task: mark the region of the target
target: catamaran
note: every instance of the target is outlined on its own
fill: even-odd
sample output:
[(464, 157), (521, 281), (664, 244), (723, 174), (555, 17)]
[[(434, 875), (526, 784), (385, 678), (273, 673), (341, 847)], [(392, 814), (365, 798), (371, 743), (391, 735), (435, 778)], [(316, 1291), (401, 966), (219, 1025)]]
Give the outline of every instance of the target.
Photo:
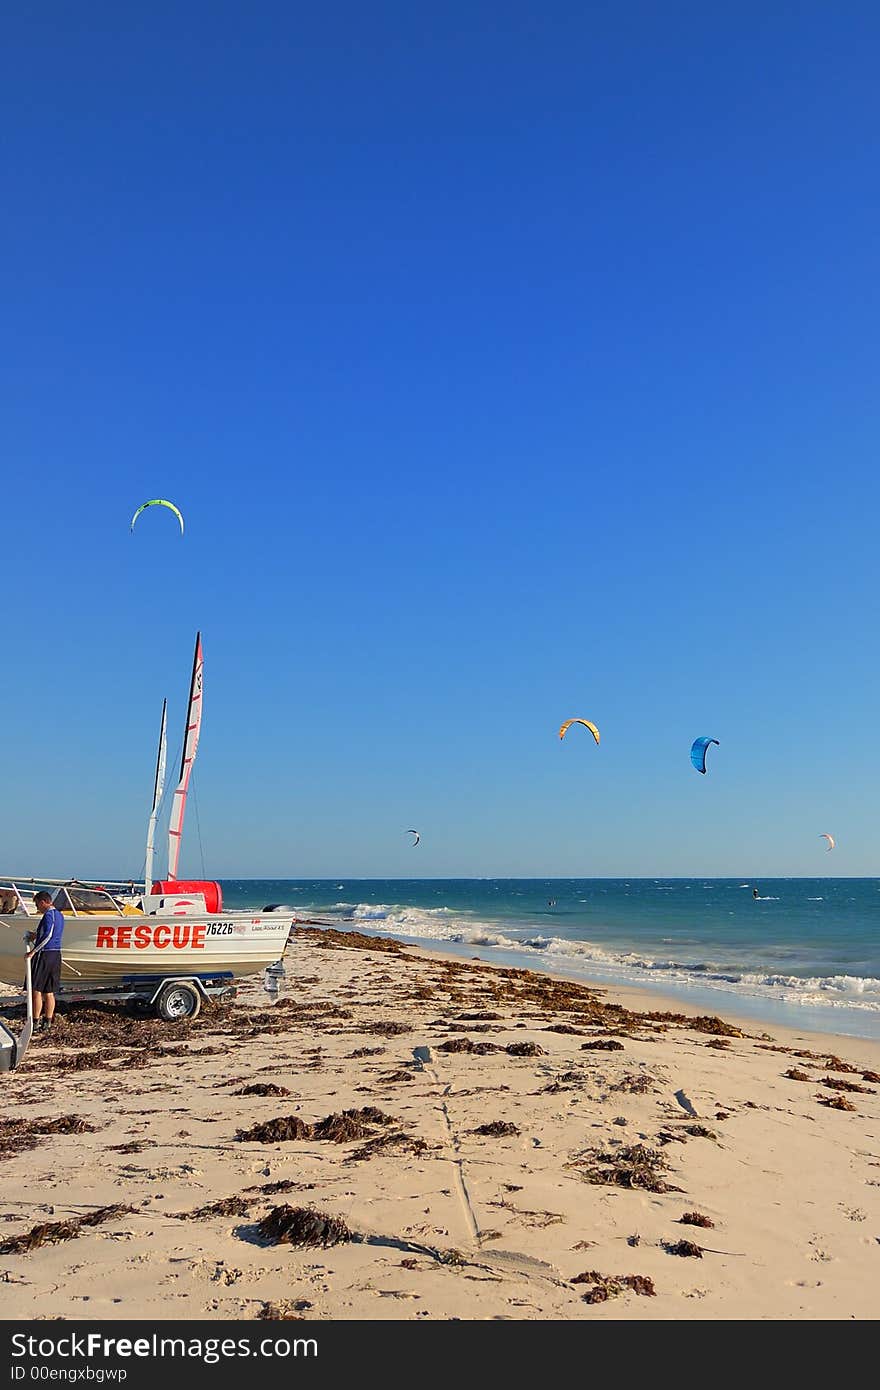
[(196, 1017), (203, 1001), (234, 995), (235, 980), (278, 965), (294, 921), (292, 913), (279, 911), (224, 911), (221, 884), (205, 880), (182, 880), (177, 877), (186, 803), (202, 723), (203, 655), (201, 633), (196, 640), (179, 778), (173, 796), (168, 835), (168, 869), (164, 880), (153, 880), (155, 829), (165, 782), (167, 703), (163, 707), (147, 841), (143, 882), (0, 876), (0, 981), (21, 986), (24, 975), (25, 934), (35, 928), (38, 915), (33, 899), (35, 889), (46, 888), (65, 917), (60, 999), (107, 998), (134, 1000), (168, 1020)]

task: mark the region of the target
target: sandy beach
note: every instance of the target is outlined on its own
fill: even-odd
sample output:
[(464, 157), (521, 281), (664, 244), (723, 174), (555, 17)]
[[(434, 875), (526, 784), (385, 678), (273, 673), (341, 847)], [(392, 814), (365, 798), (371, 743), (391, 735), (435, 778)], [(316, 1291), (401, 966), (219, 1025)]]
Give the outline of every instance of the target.
[[(21, 1070), (2, 1078), (0, 1248), (3, 1319), (840, 1319), (876, 1317), (880, 1240), (880, 1043), (789, 1031), (703, 1015), (634, 991), (596, 989), (534, 972), (507, 970), (361, 935), (299, 927), (286, 951), (286, 980), (274, 1005), (256, 980), (243, 985), (236, 1004), (172, 1026), (88, 1006), (69, 1008), (49, 1036), (36, 1039)], [(20, 1023), (9, 992), (0, 1012)]]

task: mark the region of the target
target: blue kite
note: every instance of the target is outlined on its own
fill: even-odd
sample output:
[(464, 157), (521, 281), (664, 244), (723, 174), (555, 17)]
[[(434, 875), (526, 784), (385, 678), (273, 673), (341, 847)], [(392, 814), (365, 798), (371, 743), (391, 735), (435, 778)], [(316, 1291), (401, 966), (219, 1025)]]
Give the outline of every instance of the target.
[(711, 744), (720, 745), (717, 739), (706, 737), (698, 737), (693, 743), (690, 752), (690, 759), (695, 769), (702, 774), (706, 774), (706, 758), (708, 746)]

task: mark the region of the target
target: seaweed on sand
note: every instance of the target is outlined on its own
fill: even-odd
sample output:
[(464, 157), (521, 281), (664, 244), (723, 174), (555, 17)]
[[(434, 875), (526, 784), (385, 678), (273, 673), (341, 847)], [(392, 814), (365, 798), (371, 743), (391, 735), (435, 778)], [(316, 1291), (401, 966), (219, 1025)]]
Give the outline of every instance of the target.
[(264, 1238), (276, 1244), (287, 1244), (302, 1248), (319, 1246), (325, 1248), (352, 1241), (354, 1237), (344, 1220), (310, 1208), (294, 1207), (284, 1205), (273, 1208), (258, 1224), (258, 1230)]
[(84, 1229), (90, 1228), (132, 1212), (135, 1208), (125, 1205), (113, 1205), (97, 1209), (84, 1216), (65, 1221), (39, 1224), (21, 1236), (12, 1238), (0, 1244), (0, 1254), (16, 1254), (27, 1253), (45, 1244), (63, 1241), (78, 1237)]
[(812, 1079), (807, 1072), (800, 1068), (792, 1067), (782, 1074), (785, 1078), (803, 1082), (808, 1082)]
[(520, 1131), (515, 1124), (501, 1120), (486, 1123), (473, 1130), (472, 1133), (489, 1137), (497, 1137), (520, 1136)]
[(408, 1153), (418, 1156), (428, 1151), (429, 1147), (426, 1141), (401, 1131), (393, 1131), (375, 1136), (360, 1148), (347, 1156), (346, 1162), (359, 1162), (368, 1160), (379, 1154)]
[(0, 1159), (36, 1147), (44, 1136), (56, 1134), (77, 1134), (96, 1131), (98, 1127), (75, 1115), (67, 1115), (54, 1118), (22, 1119), (8, 1119), (0, 1120)]
[(731, 1045), (728, 1039), (723, 1037), (713, 1037), (703, 1045), (707, 1047), (719, 1050), (729, 1050)]
[(343, 931), (333, 928), (311, 927), (296, 925), (291, 932), (294, 939), (308, 940), (310, 944), (321, 949), (340, 949), (351, 948), (360, 950), (402, 955), (407, 948), (402, 943), (388, 938), (368, 936), (357, 931)]
[(657, 1083), (657, 1079), (647, 1073), (627, 1074), (608, 1088), (612, 1091), (639, 1094), (645, 1094), (651, 1092)]
[(703, 1248), (691, 1241), (685, 1240), (680, 1240), (676, 1242), (667, 1241), (662, 1242), (663, 1249), (669, 1254), (685, 1257), (689, 1257), (702, 1258), (703, 1252)]
[(347, 1059), (355, 1059), (383, 1054), (386, 1050), (383, 1046), (373, 1048), (365, 1047), (359, 1048), (347, 1055)]
[(624, 1050), (624, 1045), (615, 1038), (600, 1038), (580, 1045), (582, 1050), (613, 1051)]
[(508, 1044), (505, 1050), (509, 1056), (541, 1056), (546, 1055), (545, 1051), (538, 1043), (531, 1041), (524, 1041), (522, 1042)]
[(695, 1137), (702, 1137), (711, 1139), (717, 1141), (717, 1135), (705, 1126), (698, 1124), (685, 1126), (685, 1130), (688, 1135)]
[(844, 1072), (858, 1072), (860, 1069), (846, 1062), (833, 1054), (828, 1054), (820, 1060), (823, 1060), (828, 1070)]
[(254, 1083), (232, 1093), (237, 1096), (247, 1096), (251, 1095), (262, 1096), (287, 1096), (291, 1093), (288, 1088), (274, 1083)]
[(600, 1303), (629, 1291), (641, 1296), (655, 1296), (656, 1292), (652, 1279), (644, 1275), (628, 1275), (606, 1276), (594, 1270), (584, 1272), (569, 1281), (574, 1284), (590, 1284), (591, 1286), (583, 1296), (583, 1300), (590, 1304)]
[(254, 1125), (249, 1129), (236, 1131), (235, 1140), (242, 1142), (276, 1143), (278, 1142), (307, 1139), (312, 1138), (312, 1126), (297, 1116), (284, 1116)]
[(300, 1312), (295, 1310), (302, 1308), (309, 1308), (313, 1305), (305, 1300), (282, 1300), (278, 1302), (265, 1302), (256, 1315), (257, 1320), (287, 1321), (294, 1320), (305, 1320)]
[(716, 1016), (699, 1016), (688, 1020), (686, 1026), (699, 1032), (728, 1037), (744, 1037), (742, 1030), (728, 1023)]
[(257, 1192), (268, 1194), (290, 1191), (312, 1190), (316, 1184), (311, 1182), (305, 1183), (290, 1179), (283, 1179), (264, 1184), (258, 1184), (244, 1189), (245, 1192)]
[(819, 1083), (835, 1090), (853, 1093), (872, 1094), (877, 1093), (869, 1087), (827, 1076), (820, 1079)]
[(413, 1028), (411, 1024), (395, 1021), (374, 1020), (370, 1022), (358, 1023), (356, 1031), (360, 1033), (376, 1034), (388, 1037), (401, 1035), (412, 1032)]
[(662, 1154), (642, 1144), (636, 1144), (605, 1151), (598, 1149), (591, 1150), (568, 1166), (578, 1169), (586, 1181), (593, 1184), (617, 1186), (629, 1189), (638, 1189), (659, 1193), (682, 1190), (667, 1182), (663, 1175), (668, 1169), (669, 1165)]
[(816, 1096), (819, 1103), (827, 1107), (845, 1111), (856, 1112), (856, 1107), (842, 1095), (838, 1094), (831, 1097)]
[(685, 1212), (679, 1219), (679, 1224), (684, 1224), (709, 1229), (714, 1228), (714, 1223), (708, 1216), (695, 1211), (690, 1212)]
[(325, 1140), (337, 1143), (343, 1143), (369, 1136), (371, 1129), (378, 1125), (387, 1125), (395, 1123), (394, 1118), (372, 1106), (359, 1109), (350, 1109), (327, 1116), (312, 1127), (312, 1137), (318, 1140)]
[(330, 1114), (314, 1124), (304, 1121), (298, 1116), (283, 1116), (255, 1125), (249, 1129), (237, 1131), (235, 1137), (237, 1141), (271, 1143), (312, 1139), (339, 1143), (343, 1143), (367, 1137), (374, 1126), (392, 1124), (395, 1120), (373, 1106)]
[[(169, 1213), (176, 1219), (183, 1220), (199, 1220), (208, 1219), (213, 1216), (245, 1216), (249, 1214), (249, 1200), (239, 1196), (229, 1196), (188, 1212)], [(257, 1200), (252, 1197), (251, 1201)]]

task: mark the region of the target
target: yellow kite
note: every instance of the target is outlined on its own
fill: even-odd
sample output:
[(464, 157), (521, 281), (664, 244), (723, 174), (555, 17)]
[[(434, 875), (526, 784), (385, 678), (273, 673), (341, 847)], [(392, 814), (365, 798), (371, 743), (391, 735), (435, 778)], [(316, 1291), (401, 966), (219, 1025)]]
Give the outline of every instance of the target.
[(591, 722), (582, 718), (571, 718), (564, 722), (559, 731), (559, 737), (562, 739), (571, 725), (577, 723), (585, 726), (592, 734), (597, 745), (600, 743), (600, 733), (596, 726)]

